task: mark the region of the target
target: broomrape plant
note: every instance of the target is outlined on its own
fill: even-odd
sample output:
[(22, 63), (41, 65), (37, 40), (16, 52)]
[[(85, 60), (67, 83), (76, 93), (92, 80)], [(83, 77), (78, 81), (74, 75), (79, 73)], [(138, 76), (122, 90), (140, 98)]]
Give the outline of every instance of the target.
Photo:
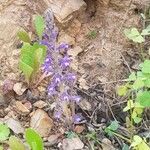
[(45, 16), (46, 27), (44, 31), (42, 40), (39, 43), (47, 47), (47, 55), (44, 63), (42, 67), (43, 72), (49, 76), (51, 76), (51, 80), (48, 86), (48, 94), (49, 98), (51, 98), (55, 99), (56, 103), (55, 111), (54, 114), (55, 118), (63, 120), (63, 116), (65, 116), (67, 122), (76, 122), (80, 121), (80, 116), (76, 115), (75, 114), (75, 110), (74, 105), (79, 102), (81, 98), (77, 95), (73, 88), (75, 84), (76, 80), (76, 74), (72, 72), (71, 67), (70, 69), (71, 59), (67, 52), (70, 46), (66, 43), (57, 44), (58, 28), (55, 26), (54, 21), (53, 15), (50, 9), (49, 11), (46, 11)]
[(62, 120), (64, 119), (63, 117), (67, 118), (66, 119), (65, 121), (70, 124), (70, 123), (75, 122), (79, 122), (81, 119), (80, 115), (75, 114), (75, 104), (79, 102), (81, 98), (76, 93), (73, 88), (76, 82), (76, 74), (72, 72), (71, 68), (70, 67), (71, 59), (67, 52), (70, 46), (66, 43), (57, 44), (58, 30), (59, 29), (55, 26), (53, 14), (50, 9), (45, 12), (44, 18), (45, 16), (45, 22), (42, 16), (37, 16), (35, 19), (36, 34), (37, 33), (39, 40), (33, 44), (28, 34), (24, 31), (19, 32), (18, 34), (19, 38), (23, 41), (23, 45), (21, 49), (21, 54), (19, 66), (21, 71), (23, 72), (27, 82), (30, 83), (36, 75), (39, 70), (39, 69), (42, 64), (42, 70), (44, 77), (51, 77), (51, 80), (48, 86), (47, 90), (47, 94), (49, 98), (50, 99), (54, 99), (56, 103), (55, 111), (54, 114), (55, 118)]

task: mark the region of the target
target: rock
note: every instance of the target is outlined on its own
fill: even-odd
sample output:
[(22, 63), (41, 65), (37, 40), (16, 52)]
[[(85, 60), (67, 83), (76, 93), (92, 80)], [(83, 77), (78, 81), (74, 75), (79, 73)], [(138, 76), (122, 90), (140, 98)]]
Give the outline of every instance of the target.
[(16, 101), (15, 104), (15, 108), (19, 113), (24, 114), (24, 115), (29, 113), (30, 111), (26, 106), (19, 101)]
[(47, 106), (48, 104), (45, 102), (41, 100), (38, 101), (33, 104), (33, 106), (41, 109)]
[(79, 106), (84, 110), (91, 111), (92, 110), (92, 106), (91, 105), (87, 100), (83, 99), (84, 100), (80, 101)]
[(60, 134), (53, 134), (55, 135), (51, 135), (48, 137), (48, 141), (51, 146), (57, 143), (58, 143), (58, 139), (60, 136)]
[(79, 20), (75, 19), (74, 19), (68, 28), (67, 31), (69, 34), (70, 35), (73, 37), (75, 37), (79, 34), (81, 27), (81, 22)]
[(64, 139), (62, 144), (63, 150), (78, 150), (83, 149), (84, 145), (82, 141), (78, 138), (73, 138), (69, 139), (67, 138), (65, 139)]
[(101, 145), (103, 150), (116, 150), (116, 148), (114, 148), (110, 140), (106, 138), (105, 137), (102, 141)]
[(85, 127), (81, 125), (76, 125), (74, 131), (79, 134), (82, 133), (85, 129)]
[(40, 109), (39, 109), (34, 112), (32, 118), (31, 116), (30, 126), (34, 129), (43, 137), (47, 137), (49, 135), (53, 125), (53, 121), (48, 115), (46, 112)]
[(82, 76), (79, 80), (79, 87), (82, 89), (88, 90), (89, 88), (89, 86), (88, 86), (86, 81)]
[(14, 90), (16, 94), (20, 96), (24, 94), (23, 93), (27, 90), (27, 87), (22, 84), (24, 83), (20, 82), (18, 83), (17, 83), (13, 86), (13, 90)]
[(63, 32), (61, 32), (58, 40), (58, 43), (66, 43), (70, 45), (75, 45), (75, 38), (70, 36), (67, 34)]
[(72, 49), (69, 49), (68, 51), (68, 55), (72, 56), (73, 57), (79, 56), (77, 55), (79, 54), (84, 51), (83, 50), (81, 47), (77, 46)]
[(70, 66), (73, 70), (78, 71), (78, 68), (79, 64), (77, 59), (75, 59), (77, 58), (73, 59)]
[(99, 2), (105, 6), (107, 6), (109, 4), (110, 0), (98, 0), (98, 2)]
[(24, 133), (24, 129), (20, 123), (20, 122), (12, 118), (7, 118), (9, 119), (5, 120), (5, 122), (7, 125), (15, 134)]
[[(47, 9), (49, 6), (52, 10), (54, 14), (54, 15), (56, 18), (60, 23), (64, 23), (73, 18), (79, 13), (85, 10), (86, 8), (86, 3), (82, 0), (43, 0), (38, 4), (40, 9), (43, 9), (40, 7), (45, 7), (46, 5)], [(39, 2), (38, 0), (37, 4)]]

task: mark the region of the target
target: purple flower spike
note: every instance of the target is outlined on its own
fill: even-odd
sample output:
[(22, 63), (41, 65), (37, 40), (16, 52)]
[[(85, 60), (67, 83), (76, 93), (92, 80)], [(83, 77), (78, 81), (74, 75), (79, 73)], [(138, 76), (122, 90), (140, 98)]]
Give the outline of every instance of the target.
[(68, 92), (64, 92), (60, 97), (60, 98), (62, 101), (66, 101), (69, 102), (70, 98), (70, 94), (69, 96)]
[(79, 103), (81, 99), (81, 97), (79, 96), (72, 96), (72, 100), (76, 102), (77, 103)]
[(63, 69), (65, 69), (70, 65), (71, 59), (70, 57), (66, 56), (64, 58), (60, 59), (60, 65), (61, 65)]

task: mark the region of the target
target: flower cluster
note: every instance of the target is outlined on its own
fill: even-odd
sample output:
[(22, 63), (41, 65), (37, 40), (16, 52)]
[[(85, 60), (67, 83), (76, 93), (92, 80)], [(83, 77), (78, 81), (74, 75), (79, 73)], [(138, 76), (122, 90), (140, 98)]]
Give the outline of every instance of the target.
[(57, 106), (56, 105), (54, 116), (59, 119), (63, 116), (65, 116), (66, 117), (64, 112), (67, 110), (63, 110), (66, 108), (65, 105), (69, 105), (72, 103), (78, 103), (81, 99), (76, 93), (73, 89), (74, 85), (76, 81), (76, 76), (73, 72), (72, 74), (70, 67), (71, 59), (68, 55), (67, 52), (69, 48), (69, 45), (65, 43), (62, 43), (58, 45), (57, 42), (58, 30), (54, 23), (53, 12), (52, 14), (51, 10), (47, 10), (45, 13), (46, 28), (43, 37), (42, 41), (40, 43), (46, 46), (47, 48), (47, 56), (43, 65), (42, 68), (44, 72), (52, 77), (47, 89), (48, 95), (50, 98), (54, 98), (56, 102)]

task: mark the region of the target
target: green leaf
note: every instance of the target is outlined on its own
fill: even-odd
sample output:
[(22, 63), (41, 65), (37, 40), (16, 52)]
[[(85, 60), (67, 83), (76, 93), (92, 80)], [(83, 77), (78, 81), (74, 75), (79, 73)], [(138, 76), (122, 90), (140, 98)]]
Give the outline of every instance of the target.
[(131, 40), (137, 43), (141, 43), (145, 41), (144, 39), (136, 28), (132, 28), (130, 29), (126, 29), (125, 28), (124, 33), (126, 36), (127, 37)]
[(146, 29), (142, 30), (141, 36), (142, 35), (147, 36), (145, 35), (150, 35), (150, 25), (148, 25)]
[(133, 138), (133, 142), (131, 143), (131, 147), (134, 147), (140, 144), (140, 142), (141, 144), (143, 140), (142, 139), (142, 138), (137, 135), (136, 134)]
[(144, 84), (146, 85), (144, 86), (150, 88), (150, 79), (146, 79), (148, 80), (145, 80)]
[(142, 65), (142, 72), (144, 73), (148, 73), (149, 75), (150, 71), (150, 60), (145, 60), (143, 64)]
[(139, 123), (143, 120), (141, 119), (143, 118), (137, 117), (132, 118), (134, 119), (134, 122), (138, 124)]
[(21, 140), (14, 136), (11, 136), (9, 139), (9, 145), (11, 149), (12, 150), (26, 150), (25, 146), (24, 145), (21, 141)]
[(25, 138), (27, 142), (30, 146), (32, 150), (44, 150), (43, 142), (41, 137), (40, 137), (38, 133), (36, 133), (33, 129), (29, 128), (25, 131)]
[(4, 141), (8, 139), (10, 132), (10, 130), (7, 125), (3, 124), (0, 124), (0, 141)]
[(3, 148), (4, 147), (0, 146), (0, 150), (3, 150)]
[(31, 43), (31, 40), (27, 32), (25, 31), (19, 31), (18, 34), (19, 39), (23, 41), (23, 42), (30, 43)]
[(129, 146), (127, 144), (123, 144), (122, 150), (130, 150)]
[(120, 86), (119, 88), (118, 86), (117, 92), (119, 96), (125, 96), (127, 94), (128, 88), (125, 86)]
[(132, 72), (128, 79), (126, 80), (131, 81), (135, 81), (136, 80), (136, 76), (135, 72)]
[(119, 123), (116, 121), (112, 121), (110, 125), (109, 126), (105, 128), (105, 132), (110, 136), (114, 135), (113, 134), (113, 131), (116, 131), (119, 127)]
[(128, 100), (127, 102), (127, 106), (122, 110), (125, 112), (135, 107), (134, 106), (133, 100)]
[(145, 91), (141, 93), (137, 98), (138, 102), (143, 106), (146, 107), (150, 107), (150, 91)]
[(136, 90), (140, 89), (140, 88), (144, 87), (144, 81), (143, 83), (142, 79), (138, 78), (134, 83), (133, 85), (133, 89)]
[(21, 71), (22, 71), (25, 76), (25, 78), (28, 84), (30, 83), (28, 82), (30, 82), (33, 71), (33, 68), (31, 67), (27, 64), (20, 60), (20, 62), (19, 67)]
[(41, 38), (44, 31), (45, 25), (45, 24), (44, 20), (42, 16), (38, 15), (38, 17), (37, 15), (34, 22), (36, 30), (36, 31), (39, 37), (40, 38)]
[(137, 150), (150, 150), (150, 148), (147, 144), (140, 136), (136, 135), (133, 137), (133, 142), (131, 143), (131, 147), (132, 147)]
[(24, 43), (22, 49), (21, 48), (21, 53), (19, 65), (20, 70), (24, 73), (25, 77), (25, 78), (27, 81), (29, 83), (33, 77), (34, 77), (38, 70), (40, 66), (44, 61), (46, 54), (46, 47), (38, 44), (39, 43), (33, 43), (35, 44), (31, 45), (28, 43)]

